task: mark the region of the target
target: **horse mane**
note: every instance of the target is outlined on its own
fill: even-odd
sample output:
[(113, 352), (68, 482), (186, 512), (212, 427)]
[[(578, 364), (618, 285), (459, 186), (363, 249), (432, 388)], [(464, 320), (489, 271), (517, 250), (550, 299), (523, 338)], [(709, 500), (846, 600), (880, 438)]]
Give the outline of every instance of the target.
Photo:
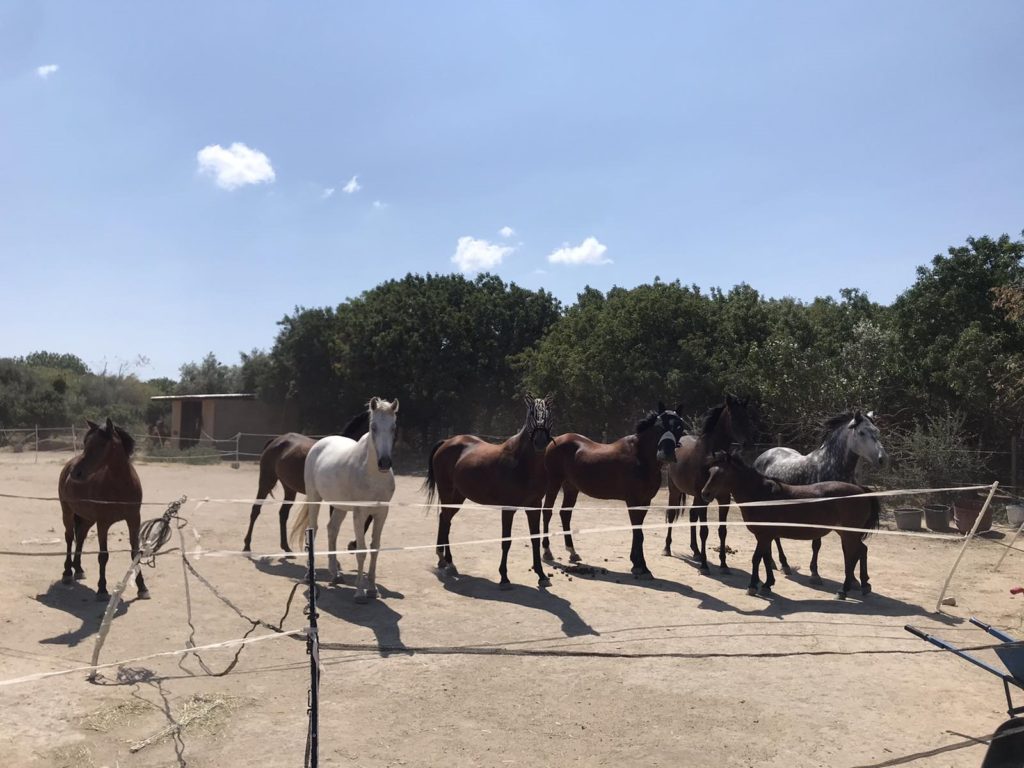
[[(826, 442), (829, 438), (839, 427), (848, 423), (856, 417), (856, 412), (848, 410), (826, 419), (823, 423), (824, 434), (822, 442)], [(870, 419), (867, 415), (862, 413), (862, 418), (867, 419), (870, 423)]]
[(339, 434), (345, 437), (358, 441), (369, 429), (369, 414), (368, 410), (363, 410), (351, 418), (343, 428)]
[(699, 437), (706, 437), (711, 435), (721, 415), (724, 411), (726, 406), (723, 404), (712, 407), (705, 414), (699, 432)]
[(638, 435), (642, 433), (653, 426), (657, 419), (659, 414), (651, 411), (642, 419), (635, 424), (635, 433)]
[(121, 427), (115, 425), (114, 429), (120, 438), (124, 449), (127, 456), (132, 456), (135, 448), (135, 440), (126, 430)]

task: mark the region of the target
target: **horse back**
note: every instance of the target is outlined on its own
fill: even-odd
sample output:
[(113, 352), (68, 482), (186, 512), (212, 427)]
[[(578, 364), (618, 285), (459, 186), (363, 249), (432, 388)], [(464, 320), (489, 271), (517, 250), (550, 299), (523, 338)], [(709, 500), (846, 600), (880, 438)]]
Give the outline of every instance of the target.
[(545, 454), (531, 450), (524, 454), (519, 444), (519, 435), (515, 435), (501, 444), (493, 444), (471, 435), (460, 435), (447, 439), (434, 454), (433, 467), (438, 486), (445, 484), (458, 489), (465, 496), (476, 503), (509, 506), (538, 505), (546, 488)]

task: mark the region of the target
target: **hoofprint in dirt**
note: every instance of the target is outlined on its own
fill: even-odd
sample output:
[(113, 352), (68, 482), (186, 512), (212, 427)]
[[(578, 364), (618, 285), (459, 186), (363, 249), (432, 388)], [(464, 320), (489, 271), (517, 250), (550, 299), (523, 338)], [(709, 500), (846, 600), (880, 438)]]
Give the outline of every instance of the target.
[[(969, 614), (1020, 632), (1023, 601), (1008, 594), (1020, 580), (1024, 555), (1011, 553), (997, 574), (991, 568), (1003, 549), (986, 540), (973, 542), (950, 588), (958, 603), (942, 617), (929, 613), (958, 546), (953, 542), (876, 535), (869, 540), (875, 593), (864, 603), (833, 599), (841, 570), (838, 546), (824, 549), (822, 588), (811, 588), (804, 573), (778, 581), (773, 601), (745, 594), (753, 538), (742, 528), (730, 530), (733, 575), (702, 577), (691, 560), (658, 557), (650, 535), (647, 554), (658, 563), (654, 581), (635, 580), (624, 553), (628, 530), (587, 536), (585, 568), (567, 571), (551, 566), (552, 588), (537, 590), (527, 542), (515, 541), (510, 557), (511, 592), (498, 590), (493, 544), (460, 547), (460, 577), (439, 576), (433, 549), (382, 553), (378, 573), (382, 599), (367, 605), (354, 604), (352, 586), (321, 587), (322, 690), (321, 739), (323, 765), (806, 765), (873, 765), (951, 745), (968, 745), (914, 762), (926, 766), (976, 766), (985, 750), (968, 738), (986, 736), (1004, 717), (999, 683), (905, 633), (907, 622), (965, 645), (986, 643), (986, 635), (965, 622)], [(103, 672), (98, 685), (87, 684), (84, 673), (0, 688), (0, 764), (24, 766), (300, 765), (305, 742), (308, 664), (302, 639), (284, 638), (248, 646), (230, 675), (207, 677), (193, 658), (161, 658)], [(55, 553), (53, 557), (0, 555), (0, 679), (88, 664), (103, 607), (83, 584), (60, 585), (63, 545), (57, 502), (0, 499), (0, 551)], [(139, 465), (146, 501), (167, 502), (188, 493), (186, 544), (207, 549), (237, 549), (249, 517), (249, 505), (194, 503), (204, 497), (251, 499), (256, 485), (256, 467)], [(172, 550), (145, 574), (153, 599), (139, 602), (130, 589), (103, 649), (101, 663), (185, 647), (189, 635), (180, 556)], [(246, 615), (277, 623), (303, 564), (297, 560), (202, 556), (193, 565)], [(241, 637), (251, 627), (191, 577), (194, 641), (199, 645)], [(59, 459), (1, 457), (0, 484), (4, 493), (55, 496)], [(433, 544), (437, 528), (434, 510), (392, 506), (387, 545)], [(459, 540), (494, 538), (493, 512), (468, 509), (460, 514)], [(621, 509), (598, 511), (585, 499), (573, 521), (578, 528), (622, 525)], [(261, 516), (253, 541), (254, 553), (277, 551), (276, 515)], [(399, 476), (395, 502), (422, 502), (419, 478)], [(128, 552), (113, 552), (108, 568), (114, 584), (129, 564)], [(202, 654), (213, 671), (227, 667), (234, 650)], [(285, 628), (303, 627), (300, 588)], [(128, 547), (123, 524), (111, 530), (112, 548)], [(164, 507), (143, 507), (143, 520), (159, 516)], [(526, 520), (518, 515), (513, 534), (526, 535)]]

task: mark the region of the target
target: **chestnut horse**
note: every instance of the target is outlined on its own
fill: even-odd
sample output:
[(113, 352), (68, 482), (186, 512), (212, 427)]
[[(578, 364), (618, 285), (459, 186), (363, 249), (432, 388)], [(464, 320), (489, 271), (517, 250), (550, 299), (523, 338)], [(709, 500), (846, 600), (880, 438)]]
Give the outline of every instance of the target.
[[(244, 539), (243, 551), (250, 551), (254, 526), (267, 496), (271, 493), (279, 480), (284, 490), (284, 499), (279, 514), (280, 547), (282, 551), (289, 552), (287, 529), (287, 522), (291, 508), (297, 493), (305, 494), (304, 465), (310, 450), (317, 440), (298, 433), (290, 432), (271, 439), (265, 445), (259, 459), (260, 466), (257, 496), (257, 501), (252, 507), (248, 529)], [(340, 434), (356, 441), (368, 431), (369, 411), (363, 410), (349, 421)]]
[[(832, 526), (861, 529), (854, 531), (837, 531), (842, 543), (845, 563), (845, 579), (837, 597), (845, 599), (854, 579), (854, 567), (860, 561), (860, 581), (862, 594), (867, 595), (871, 590), (867, 568), (867, 547), (864, 541), (869, 531), (879, 526), (880, 504), (878, 497), (858, 496), (871, 490), (851, 483), (832, 481), (801, 485), (790, 485), (770, 479), (746, 464), (738, 453), (718, 452), (709, 460), (709, 476), (701, 495), (706, 501), (731, 495), (738, 503), (744, 522), (763, 525), (747, 525), (757, 542), (752, 559), (752, 568), (748, 594), (757, 593), (760, 564), (764, 562), (766, 574), (761, 593), (768, 596), (775, 582), (773, 565), (770, 558), (772, 540), (778, 538), (810, 540), (818, 539), (829, 533), (829, 529), (814, 526)], [(792, 504), (749, 505), (753, 502), (795, 500)], [(763, 523), (797, 523), (808, 527), (772, 526)], [(818, 503), (807, 499), (824, 499)]]
[(532, 539), (533, 567), (542, 588), (551, 584), (543, 570), (540, 557), (540, 508), (545, 488), (544, 450), (551, 441), (553, 397), (542, 398), (526, 396), (527, 416), (520, 431), (499, 445), (490, 444), (473, 435), (458, 435), (436, 443), (430, 452), (426, 484), (428, 503), (437, 495), (440, 506), (437, 544), (438, 568), (451, 575), (459, 573), (453, 563), (449, 541), (451, 522), (459, 507), (467, 498), (475, 503), (502, 506), (502, 554), (499, 569), (501, 590), (512, 588), (506, 572), (513, 518), (517, 508), (524, 507)]
[[(81, 562), (82, 549), (87, 533), (93, 525), (97, 525), (99, 574), (96, 598), (101, 601), (109, 598), (105, 573), (108, 560), (108, 532), (111, 525), (123, 520), (127, 523), (132, 559), (138, 554), (142, 489), (140, 479), (130, 460), (134, 447), (134, 440), (126, 430), (113, 424), (109, 417), (104, 427), (87, 420), (88, 430), (83, 439), (83, 452), (66, 463), (59, 475), (58, 496), (62, 510), (67, 549), (62, 582), (68, 584), (85, 577)], [(150, 595), (140, 570), (135, 578), (139, 599), (148, 599)], [(72, 560), (72, 540), (76, 546)]]
[[(681, 513), (687, 494), (693, 497), (690, 509), (690, 547), (702, 573), (710, 573), (705, 550), (709, 531), (707, 523), (708, 507), (699, 503), (700, 495), (708, 477), (707, 460), (714, 452), (740, 446), (746, 451), (751, 447), (753, 430), (748, 412), (748, 401), (727, 394), (723, 403), (708, 410), (698, 434), (685, 436), (678, 445), (676, 462), (670, 466), (668, 472), (669, 504), (666, 510), (667, 529), (663, 554), (671, 555), (672, 525)], [(726, 546), (727, 526), (721, 524), (718, 529), (720, 544), (720, 567), (723, 574), (730, 573), (726, 561)], [(719, 520), (722, 524), (727, 520), (730, 501), (726, 495), (717, 499)], [(697, 531), (700, 527), (700, 547), (697, 546)]]
[(630, 556), (633, 574), (640, 579), (653, 579), (644, 557), (642, 526), (649, 506), (661, 485), (661, 463), (673, 463), (676, 459), (676, 445), (684, 430), (683, 422), (676, 411), (668, 410), (659, 402), (657, 412), (651, 412), (635, 426), (635, 433), (608, 444), (596, 442), (582, 435), (570, 433), (559, 436), (547, 448), (544, 459), (547, 475), (547, 488), (544, 500), (544, 532), (543, 547), (545, 560), (553, 560), (547, 536), (554, 503), (560, 488), (564, 494), (560, 515), (570, 562), (579, 562), (570, 533), (572, 510), (581, 491), (591, 497), (625, 501), (633, 529)]

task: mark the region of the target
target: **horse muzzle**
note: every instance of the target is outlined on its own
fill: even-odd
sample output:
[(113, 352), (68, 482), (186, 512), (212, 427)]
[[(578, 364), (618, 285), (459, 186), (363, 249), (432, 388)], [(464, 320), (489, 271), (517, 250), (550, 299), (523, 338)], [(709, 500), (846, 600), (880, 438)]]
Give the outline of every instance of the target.
[(657, 451), (657, 457), (658, 461), (666, 463), (675, 463), (676, 459), (675, 449), (677, 445), (677, 441), (675, 437), (672, 433), (666, 433), (659, 441)]
[(384, 458), (379, 458), (377, 464), (379, 471), (384, 472), (389, 472), (392, 468), (392, 461), (390, 457), (382, 457)]

